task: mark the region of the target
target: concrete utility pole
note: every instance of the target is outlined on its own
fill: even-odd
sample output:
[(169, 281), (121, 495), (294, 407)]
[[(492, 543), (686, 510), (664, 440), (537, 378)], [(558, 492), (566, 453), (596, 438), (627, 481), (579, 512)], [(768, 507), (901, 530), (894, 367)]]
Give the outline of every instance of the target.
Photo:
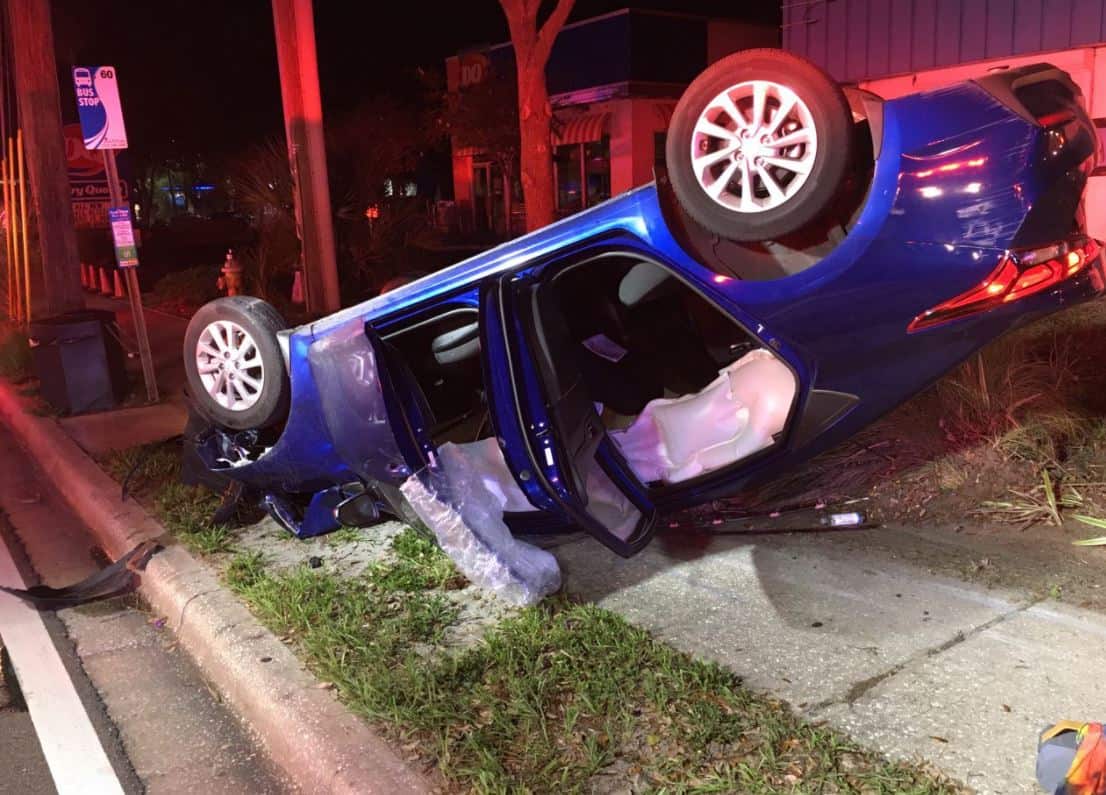
[(79, 259), (72, 209), (61, 117), (53, 34), (48, 0), (9, 0), (5, 4), (9, 22), (10, 44), (13, 56), (20, 123), (25, 141), (28, 176), (33, 193), (42, 266), (31, 274), (32, 313), (34, 317), (45, 317), (85, 308), (80, 282)]
[(307, 309), (314, 313), (331, 313), (341, 308), (330, 201), (312, 5), (311, 0), (272, 0), (277, 52), (290, 165), (292, 171), (297, 230), (301, 243), (301, 265), (305, 276)]

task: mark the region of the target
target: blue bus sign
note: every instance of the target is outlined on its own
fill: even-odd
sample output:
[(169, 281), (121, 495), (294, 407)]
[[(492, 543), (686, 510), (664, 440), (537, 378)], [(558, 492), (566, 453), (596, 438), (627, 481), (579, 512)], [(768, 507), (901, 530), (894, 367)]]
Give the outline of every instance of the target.
[(124, 149), (128, 146), (115, 69), (111, 66), (73, 67), (72, 74), (85, 149)]

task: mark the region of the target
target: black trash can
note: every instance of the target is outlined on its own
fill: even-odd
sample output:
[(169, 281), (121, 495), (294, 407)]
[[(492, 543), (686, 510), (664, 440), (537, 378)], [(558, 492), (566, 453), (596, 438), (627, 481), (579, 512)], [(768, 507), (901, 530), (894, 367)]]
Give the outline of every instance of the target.
[(40, 383), (41, 394), (54, 408), (65, 414), (75, 414), (112, 409), (123, 400), (127, 392), (126, 357), (120, 343), (114, 313), (106, 310), (83, 310), (30, 323), (29, 336), (33, 366)]

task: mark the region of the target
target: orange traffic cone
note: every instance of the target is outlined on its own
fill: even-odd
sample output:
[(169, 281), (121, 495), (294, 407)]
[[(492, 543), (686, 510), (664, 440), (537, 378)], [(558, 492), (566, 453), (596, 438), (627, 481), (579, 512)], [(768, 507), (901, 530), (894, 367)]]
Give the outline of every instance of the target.
[(112, 296), (112, 287), (107, 274), (106, 268), (102, 267), (99, 270), (100, 293), (105, 296)]
[(124, 290), (121, 276), (121, 272), (118, 268), (114, 270), (114, 297), (118, 299), (125, 298)]
[(305, 303), (303, 276), (302, 270), (296, 270), (294, 274), (294, 279), (292, 289), (291, 299), (293, 304), (300, 305)]

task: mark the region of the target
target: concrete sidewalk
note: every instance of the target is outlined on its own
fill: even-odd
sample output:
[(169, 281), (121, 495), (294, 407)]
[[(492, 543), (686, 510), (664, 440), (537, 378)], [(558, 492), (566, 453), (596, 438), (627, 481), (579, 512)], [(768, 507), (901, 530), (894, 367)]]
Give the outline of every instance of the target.
[(808, 719), (828, 721), (860, 742), (896, 758), (924, 759), (983, 793), (1038, 793), (1034, 772), (1037, 736), (1042, 728), (1061, 719), (1098, 720), (1106, 719), (1106, 693), (1095, 674), (1106, 657), (1106, 617), (1019, 592), (987, 590), (912, 567), (870, 543), (872, 534), (904, 533), (893, 529), (841, 533), (709, 538), (664, 536), (635, 558), (623, 561), (586, 538), (556, 548), (568, 591), (611, 609), (689, 653), (717, 661), (741, 675), (751, 687), (783, 697)]

